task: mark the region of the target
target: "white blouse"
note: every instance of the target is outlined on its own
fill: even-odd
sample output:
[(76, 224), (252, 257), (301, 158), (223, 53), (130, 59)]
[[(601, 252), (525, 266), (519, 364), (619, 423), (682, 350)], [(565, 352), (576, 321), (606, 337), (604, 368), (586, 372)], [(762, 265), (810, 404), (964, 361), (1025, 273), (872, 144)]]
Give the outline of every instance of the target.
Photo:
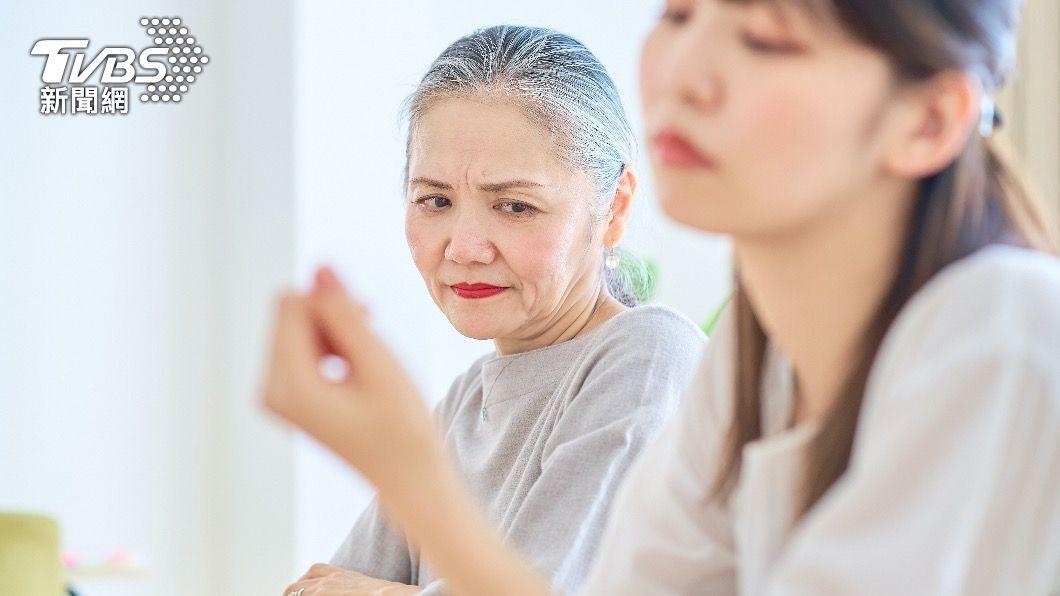
[(741, 473), (728, 508), (708, 500), (731, 415), (733, 364), (733, 326), (730, 314), (723, 317), (679, 409), (634, 464), (618, 495), (593, 569), (580, 594), (849, 594), (894, 595), (917, 594), (1054, 594), (1060, 586), (1060, 260), (1014, 247), (992, 246), (944, 269), (908, 302), (885, 337), (869, 377), (848, 470), (801, 521), (794, 523), (801, 455), (815, 430), (813, 422), (787, 429), (793, 399), (791, 363), (772, 345), (767, 352), (762, 390), (764, 437), (745, 446)]

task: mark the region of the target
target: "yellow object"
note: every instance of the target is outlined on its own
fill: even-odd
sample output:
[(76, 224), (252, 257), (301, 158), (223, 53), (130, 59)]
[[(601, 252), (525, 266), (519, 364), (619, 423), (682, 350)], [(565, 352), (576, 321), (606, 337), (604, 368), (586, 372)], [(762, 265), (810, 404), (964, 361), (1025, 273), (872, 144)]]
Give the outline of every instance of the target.
[(34, 514), (7, 512), (0, 512), (0, 594), (26, 596), (55, 596), (66, 593), (60, 559), (60, 534), (58, 524), (50, 517)]

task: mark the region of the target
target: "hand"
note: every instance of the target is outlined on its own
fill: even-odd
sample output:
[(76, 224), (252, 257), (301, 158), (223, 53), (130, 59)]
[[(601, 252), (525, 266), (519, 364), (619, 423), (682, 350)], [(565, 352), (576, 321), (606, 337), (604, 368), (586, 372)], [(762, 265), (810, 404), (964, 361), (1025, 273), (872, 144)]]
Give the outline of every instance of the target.
[(313, 565), (301, 578), (286, 588), (283, 594), (287, 596), (295, 594), (302, 588), (301, 596), (351, 596), (356, 595), (369, 596), (401, 596), (417, 594), (422, 590), (419, 586), (414, 586), (378, 579), (339, 567), (320, 563)]
[[(366, 309), (350, 297), (333, 272), (325, 267), (317, 271), (313, 288), (306, 294), (286, 290), (280, 297), (271, 357), (265, 374), (263, 401), (266, 408), (306, 431), (358, 469), (383, 492), (400, 493), (414, 489), (426, 466), (435, 465), (441, 457), (442, 451), (430, 413), (413, 383), (396, 358), (370, 327)], [(326, 378), (320, 371), (321, 360), (329, 356), (338, 356), (348, 368), (345, 378), (337, 381)]]
[[(351, 299), (329, 268), (318, 270), (312, 290), (306, 295), (290, 291), (281, 294), (274, 341), (262, 392), (265, 407), (311, 434), (361, 472), (379, 489), (380, 504), (445, 577), (456, 594), (549, 594), (548, 584), (498, 535), (445, 456), (433, 420), (419, 393), (392, 353), (369, 327), (366, 309)], [(344, 379), (331, 381), (320, 372), (320, 362), (329, 355), (339, 356), (349, 368)], [(386, 589), (409, 588), (396, 583)], [(296, 582), (294, 592), (306, 586)], [(316, 594), (307, 588), (301, 596)]]

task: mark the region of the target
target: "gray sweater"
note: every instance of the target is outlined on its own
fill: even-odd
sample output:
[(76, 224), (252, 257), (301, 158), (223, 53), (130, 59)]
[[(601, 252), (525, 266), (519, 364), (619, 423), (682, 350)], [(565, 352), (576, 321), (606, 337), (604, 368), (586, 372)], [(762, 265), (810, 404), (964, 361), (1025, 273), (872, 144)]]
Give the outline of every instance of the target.
[[(562, 592), (575, 592), (584, 580), (595, 555), (614, 494), (633, 460), (677, 405), (699, 359), (706, 338), (691, 320), (669, 307), (653, 304), (624, 310), (583, 335), (561, 343), (511, 355), (485, 354), (454, 381), (447, 395), (433, 411), (446, 445), (471, 491), (505, 539)], [(376, 498), (371, 501), (331, 560), (332, 564), (382, 579), (426, 587), (420, 594), (444, 594), (444, 583), (413, 546), (383, 516)]]

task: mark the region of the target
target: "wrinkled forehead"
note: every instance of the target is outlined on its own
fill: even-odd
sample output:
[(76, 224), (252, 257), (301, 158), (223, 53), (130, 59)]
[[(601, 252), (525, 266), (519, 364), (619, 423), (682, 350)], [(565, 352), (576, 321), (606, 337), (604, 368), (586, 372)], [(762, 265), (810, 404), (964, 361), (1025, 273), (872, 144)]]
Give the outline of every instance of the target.
[(550, 183), (559, 183), (569, 176), (571, 169), (564, 164), (556, 135), (537, 121), (519, 102), (493, 98), (454, 97), (438, 101), (419, 116), (409, 129), (408, 157), (409, 179), (419, 177), (472, 179), (476, 181), (487, 180), (494, 176), (540, 179)]

